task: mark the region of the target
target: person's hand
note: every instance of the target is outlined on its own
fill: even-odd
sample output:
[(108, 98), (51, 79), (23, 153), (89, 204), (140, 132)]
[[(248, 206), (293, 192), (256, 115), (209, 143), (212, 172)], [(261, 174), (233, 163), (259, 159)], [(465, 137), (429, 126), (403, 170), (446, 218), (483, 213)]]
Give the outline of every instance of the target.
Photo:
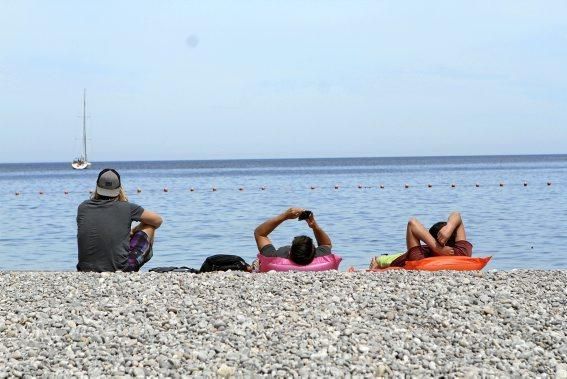
[(451, 231), (449, 225), (446, 225), (440, 229), (438, 233), (437, 238), (438, 242), (443, 246), (445, 246), (448, 240), (450, 239), (451, 235)]
[(138, 230), (139, 224), (137, 225), (131, 229), (130, 233), (130, 237), (132, 237)]
[(316, 221), (313, 213), (312, 212), (310, 216), (306, 221), (307, 223), (310, 228), (313, 229), (317, 227), (317, 223)]
[(448, 246), (444, 246), (441, 250), (441, 254), (447, 256), (453, 256), (454, 254), (454, 249)]
[(303, 208), (292, 208), (294, 207), (290, 208), (285, 212), (286, 219), (297, 219), (299, 216), (304, 210)]

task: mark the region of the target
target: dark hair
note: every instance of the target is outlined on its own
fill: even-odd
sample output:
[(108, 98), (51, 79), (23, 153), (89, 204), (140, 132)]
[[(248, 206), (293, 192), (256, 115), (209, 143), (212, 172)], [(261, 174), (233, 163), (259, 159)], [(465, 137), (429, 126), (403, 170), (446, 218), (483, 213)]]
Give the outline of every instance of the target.
[(101, 195), (99, 195), (98, 194), (97, 199), (102, 200), (113, 200), (117, 199), (118, 196), (114, 197), (110, 197)]
[(310, 264), (313, 260), (315, 256), (315, 248), (313, 244), (313, 240), (307, 236), (298, 236), (294, 238), (291, 246), (290, 255), (290, 260), (297, 264), (302, 265), (306, 265)]
[[(440, 229), (447, 225), (447, 222), (437, 222), (429, 229), (429, 233), (437, 240), (438, 232), (439, 234)], [(455, 230), (445, 245), (448, 246), (453, 247), (455, 246), (456, 232)]]

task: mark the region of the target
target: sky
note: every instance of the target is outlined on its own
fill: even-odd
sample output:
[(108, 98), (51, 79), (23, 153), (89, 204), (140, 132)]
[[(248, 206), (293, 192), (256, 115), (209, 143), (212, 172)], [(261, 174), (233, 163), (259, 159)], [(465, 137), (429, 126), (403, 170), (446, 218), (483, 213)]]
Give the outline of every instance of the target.
[(444, 155), (539, 154), (567, 153), (567, 1), (432, 1), (227, 1), (61, 1), (0, 0), (0, 162), (69, 162), (80, 153), (82, 93), (87, 90), (89, 160), (93, 161)]

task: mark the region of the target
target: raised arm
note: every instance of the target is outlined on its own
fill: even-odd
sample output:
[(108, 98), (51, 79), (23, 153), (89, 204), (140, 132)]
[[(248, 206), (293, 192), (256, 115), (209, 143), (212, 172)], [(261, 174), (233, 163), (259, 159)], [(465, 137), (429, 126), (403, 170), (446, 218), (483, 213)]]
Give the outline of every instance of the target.
[(416, 246), (419, 246), (422, 241), (431, 249), (432, 253), (439, 256), (454, 255), (454, 251), (452, 248), (441, 245), (429, 232), (416, 218), (411, 218), (408, 223), (406, 237), (407, 248), (408, 250)]
[(461, 216), (459, 212), (452, 212), (449, 217), (446, 225), (442, 228), (440, 230), (436, 239), (444, 246), (451, 237), (456, 230), (455, 241), (462, 241), (466, 240), (466, 234), (463, 222)]
[(271, 244), (270, 238), (269, 240), (268, 235), (284, 221), (290, 219), (297, 218), (304, 209), (298, 208), (290, 208), (281, 214), (270, 219), (261, 224), (255, 229), (254, 234), (257, 246), (260, 252), (266, 245)]
[(326, 232), (318, 225), (313, 214), (311, 214), (311, 215), (307, 221), (308, 226), (312, 229), (314, 234), (317, 241), (318, 246), (328, 246), (330, 249), (332, 246), (332, 242), (330, 238)]

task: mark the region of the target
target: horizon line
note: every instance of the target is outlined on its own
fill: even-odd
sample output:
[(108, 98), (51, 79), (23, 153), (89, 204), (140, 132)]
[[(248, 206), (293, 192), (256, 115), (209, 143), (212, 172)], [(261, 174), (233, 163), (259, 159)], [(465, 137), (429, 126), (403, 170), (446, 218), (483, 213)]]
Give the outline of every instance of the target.
[[(188, 162), (225, 161), (231, 161), (284, 160), (299, 160), (340, 159), (372, 159), (421, 158), (463, 158), (486, 157), (530, 157), (541, 156), (554, 157), (567, 156), (567, 153), (551, 153), (537, 154), (529, 153), (527, 154), (490, 154), (468, 155), (426, 155), (406, 156), (402, 155), (396, 156), (356, 156), (334, 157), (302, 157), (292, 158), (288, 157), (276, 158), (221, 158), (199, 159), (174, 159), (152, 160), (109, 160), (93, 161), (90, 163), (116, 163), (121, 162), (125, 163), (146, 162)], [(33, 161), (25, 162), (0, 162), (0, 165), (39, 164), (67, 164), (67, 161), (45, 161), (41, 162)]]

